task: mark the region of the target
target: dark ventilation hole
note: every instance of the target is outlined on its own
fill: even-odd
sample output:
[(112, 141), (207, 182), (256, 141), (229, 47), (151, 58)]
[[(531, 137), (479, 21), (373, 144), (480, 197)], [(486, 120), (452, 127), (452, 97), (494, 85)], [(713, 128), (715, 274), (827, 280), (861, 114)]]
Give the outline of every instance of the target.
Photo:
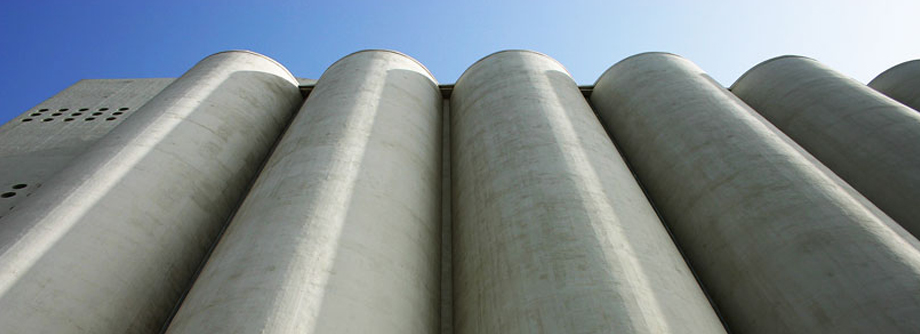
[(97, 110), (102, 111), (106, 111), (110, 108), (102, 107), (104, 108), (100, 108)]
[(112, 115), (119, 116), (117, 115), (121, 115), (124, 113), (122, 112), (113, 112)]
[(14, 192), (6, 192), (2, 194), (0, 194), (0, 198), (9, 198), (14, 196), (17, 194)]
[(123, 107), (118, 109), (120, 111), (125, 111), (130, 109), (127, 107)]
[(50, 110), (46, 108), (45, 108), (44, 109), (40, 109), (39, 112), (42, 112)]
[(40, 116), (43, 114), (39, 113), (34, 113), (30, 114), (30, 116)]
[(87, 111), (90, 109), (88, 108), (81, 108), (77, 111)]
[(95, 112), (91, 114), (94, 116), (98, 116), (104, 114), (101, 112)]
[(27, 187), (27, 184), (17, 184), (12, 186), (12, 189), (22, 189)]
[(51, 116), (60, 116), (63, 114), (61, 113), (55, 113), (51, 114)]
[(41, 121), (43, 122), (49, 122), (55, 120), (52, 118), (46, 118)]
[(30, 118), (26, 118), (21, 121), (23, 122), (29, 122), (33, 120)]
[(116, 119), (116, 117), (109, 117), (105, 119), (107, 121), (111, 121)]
[(62, 108), (58, 110), (64, 112), (62, 111), (67, 111), (70, 109), (66, 108)]
[(74, 120), (74, 118), (66, 118), (62, 121), (69, 122)]
[(74, 113), (70, 116), (79, 116), (83, 114), (78, 112), (76, 113)]
[(96, 119), (93, 117), (89, 117), (84, 120), (86, 121), (91, 121)]

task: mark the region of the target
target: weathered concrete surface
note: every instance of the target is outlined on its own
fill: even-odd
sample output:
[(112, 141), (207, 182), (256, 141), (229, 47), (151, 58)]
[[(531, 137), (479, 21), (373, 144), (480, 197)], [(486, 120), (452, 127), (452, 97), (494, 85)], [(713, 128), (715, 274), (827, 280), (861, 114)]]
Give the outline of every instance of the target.
[(868, 86), (884, 94), (889, 97), (902, 103), (916, 110), (920, 110), (920, 59), (902, 63), (891, 68), (882, 73), (870, 82)]
[(441, 257), (440, 264), (441, 268), (440, 285), (440, 334), (453, 334), (453, 295), (452, 282), (453, 278), (452, 263), (452, 237), (451, 204), (450, 145), (450, 116), (449, 99), (444, 99), (442, 103), (442, 124), (441, 145), (442, 151), (441, 162)]
[(454, 286), (454, 330), (458, 333), (715, 333), (725, 330), (656, 215), (571, 77), (562, 66), (547, 56), (527, 51), (498, 52), (475, 63), (458, 81), (451, 97), (451, 148), (453, 186)]
[(175, 79), (110, 79), (82, 80), (0, 127), (0, 196), (0, 225), (4, 224), (3, 217), (20, 202), (42, 187), (46, 180), (65, 168), (73, 160), (128, 117)]
[(284, 68), (261, 55), (241, 51), (216, 54), (206, 58), (92, 146), (7, 215), (0, 228), (0, 333), (150, 333), (159, 330), (190, 282), (197, 268), (283, 127), (301, 101), (295, 80)]
[(168, 329), (170, 333), (432, 333), (438, 332), (440, 227), (441, 98), (436, 83), (424, 67), (405, 55), (387, 51), (363, 51), (343, 58), (326, 71), (285, 134)]
[(790, 140), (695, 65), (675, 55), (656, 53), (633, 56), (611, 67), (597, 82), (591, 99), (603, 122), (617, 141), (732, 330), (739, 333), (917, 333), (920, 329), (920, 256), (918, 242), (851, 189), (799, 149)]
[(920, 235), (920, 122), (919, 113), (854, 80), (838, 73), (811, 59), (802, 57), (786, 56), (766, 61), (749, 70), (731, 88), (732, 92), (799, 144), (909, 231), (916, 236)]

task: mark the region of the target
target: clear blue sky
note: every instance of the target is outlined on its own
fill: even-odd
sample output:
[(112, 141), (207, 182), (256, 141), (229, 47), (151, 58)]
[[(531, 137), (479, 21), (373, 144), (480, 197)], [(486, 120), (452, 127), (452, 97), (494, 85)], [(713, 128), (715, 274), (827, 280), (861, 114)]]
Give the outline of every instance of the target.
[(481, 57), (501, 49), (526, 48), (549, 54), (567, 67), (579, 84), (591, 84), (608, 67), (627, 56), (646, 51), (670, 51), (694, 61), (724, 85), (728, 85), (753, 65), (780, 54), (805, 54), (865, 83), (884, 70), (903, 61), (920, 58), (920, 1), (671, 1), (451, 1), (90, 1), (48, 1), (6, 0), (0, 4), (0, 122), (7, 121), (82, 78), (176, 77), (210, 53), (231, 49), (251, 49), (280, 61), (298, 77), (318, 78), (329, 64), (350, 52), (370, 48), (391, 48), (406, 53), (424, 63), (443, 84), (453, 82), (466, 68)]

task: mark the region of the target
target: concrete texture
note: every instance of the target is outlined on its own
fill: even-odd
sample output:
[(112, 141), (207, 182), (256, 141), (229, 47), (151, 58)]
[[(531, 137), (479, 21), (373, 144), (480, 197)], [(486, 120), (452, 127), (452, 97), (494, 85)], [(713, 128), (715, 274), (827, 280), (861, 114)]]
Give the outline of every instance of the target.
[[(302, 100), (294, 78), (283, 67), (261, 55), (241, 51), (216, 54), (205, 59), (165, 89), (58, 172), (2, 219), (0, 234), (0, 333), (151, 333), (159, 330), (189, 284), (205, 255), (286, 122)], [(85, 129), (88, 136), (96, 136), (102, 130)], [(60, 106), (69, 108), (96, 107), (87, 105)], [(83, 119), (79, 127), (92, 126)]]
[(442, 127), (441, 146), (442, 150), (441, 161), (441, 209), (441, 259), (440, 264), (441, 268), (440, 285), (440, 334), (453, 334), (453, 303), (452, 296), (453, 292), (452, 285), (453, 274), (452, 267), (452, 252), (451, 189), (451, 177), (450, 168), (451, 164), (450, 153), (450, 116), (449, 99), (443, 99), (442, 106)]
[(838, 73), (811, 59), (802, 57), (786, 56), (766, 61), (749, 70), (731, 88), (732, 92), (799, 144), (909, 231), (916, 236), (920, 235), (920, 205), (916, 202), (920, 197), (920, 114), (913, 110), (854, 80)]
[(692, 63), (672, 54), (653, 53), (633, 56), (611, 67), (597, 82), (590, 100), (632, 166), (734, 333), (917, 333), (920, 325), (920, 252), (916, 249), (920, 243), (879, 212), (837, 178), (806, 155), (785, 136)]
[[(0, 127), (0, 333), (252, 333), (540, 333), (716, 333), (725, 332), (660, 221), (662, 216), (733, 333), (919, 332), (920, 242), (811, 154), (688, 61), (670, 54), (638, 54), (612, 67), (594, 86), (577, 87), (561, 65), (541, 54), (525, 51), (500, 52), (475, 63), (456, 85), (438, 85), (421, 64), (393, 51), (364, 51), (342, 58), (319, 81), (294, 77), (272, 60), (247, 52), (220, 53), (202, 61), (180, 79), (83, 80)], [(903, 210), (916, 195), (902, 179), (916, 176), (916, 112), (804, 58), (781, 57), (754, 68), (735, 86), (735, 93), (790, 114), (780, 124), (809, 129), (803, 132), (868, 179), (896, 190)], [(918, 72), (916, 60), (887, 70), (869, 85), (907, 104)], [(590, 96), (660, 213), (655, 212), (583, 97)], [(310, 100), (290, 122), (305, 95)]]
[(458, 81), (451, 96), (451, 144), (453, 209), (454, 331), (460, 333), (723, 333), (722, 325), (647, 200), (569, 74), (559, 63), (544, 55), (524, 50), (495, 53), (471, 66)]
[(902, 63), (889, 69), (882, 73), (871, 81), (868, 86), (903, 104), (908, 106), (915, 110), (920, 110), (920, 59)]
[(0, 225), (4, 224), (3, 217), (23, 200), (42, 187), (46, 180), (65, 168), (73, 160), (142, 106), (175, 79), (102, 79), (98, 80), (82, 80), (0, 127), (0, 210)]
[(441, 219), (441, 97), (436, 83), (424, 67), (407, 56), (389, 51), (368, 51), (351, 54), (332, 65), (321, 78), (275, 150), (168, 329), (168, 333), (432, 333), (438, 332)]

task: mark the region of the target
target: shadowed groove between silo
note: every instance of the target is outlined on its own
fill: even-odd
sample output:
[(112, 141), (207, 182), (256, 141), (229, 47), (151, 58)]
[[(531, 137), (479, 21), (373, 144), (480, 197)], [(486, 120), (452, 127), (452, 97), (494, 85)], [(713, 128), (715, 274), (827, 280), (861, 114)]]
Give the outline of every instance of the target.
[(529, 51), (504, 51), (489, 56), (471, 66), (459, 79), (451, 95), (451, 141), (454, 251), (454, 324), (456, 333), (557, 332), (602, 332), (619, 331), (641, 333), (682, 332), (724, 332), (723, 327), (658, 219), (576, 85), (561, 65), (545, 55)]
[(441, 95), (432, 76), (413, 59), (392, 51), (369, 50), (352, 54), (335, 63), (321, 77), (267, 164), (167, 331), (171, 333), (194, 333), (236, 330), (267, 333), (309, 332), (313, 333), (363, 332), (386, 333), (431, 333), (438, 329), (440, 226)]

